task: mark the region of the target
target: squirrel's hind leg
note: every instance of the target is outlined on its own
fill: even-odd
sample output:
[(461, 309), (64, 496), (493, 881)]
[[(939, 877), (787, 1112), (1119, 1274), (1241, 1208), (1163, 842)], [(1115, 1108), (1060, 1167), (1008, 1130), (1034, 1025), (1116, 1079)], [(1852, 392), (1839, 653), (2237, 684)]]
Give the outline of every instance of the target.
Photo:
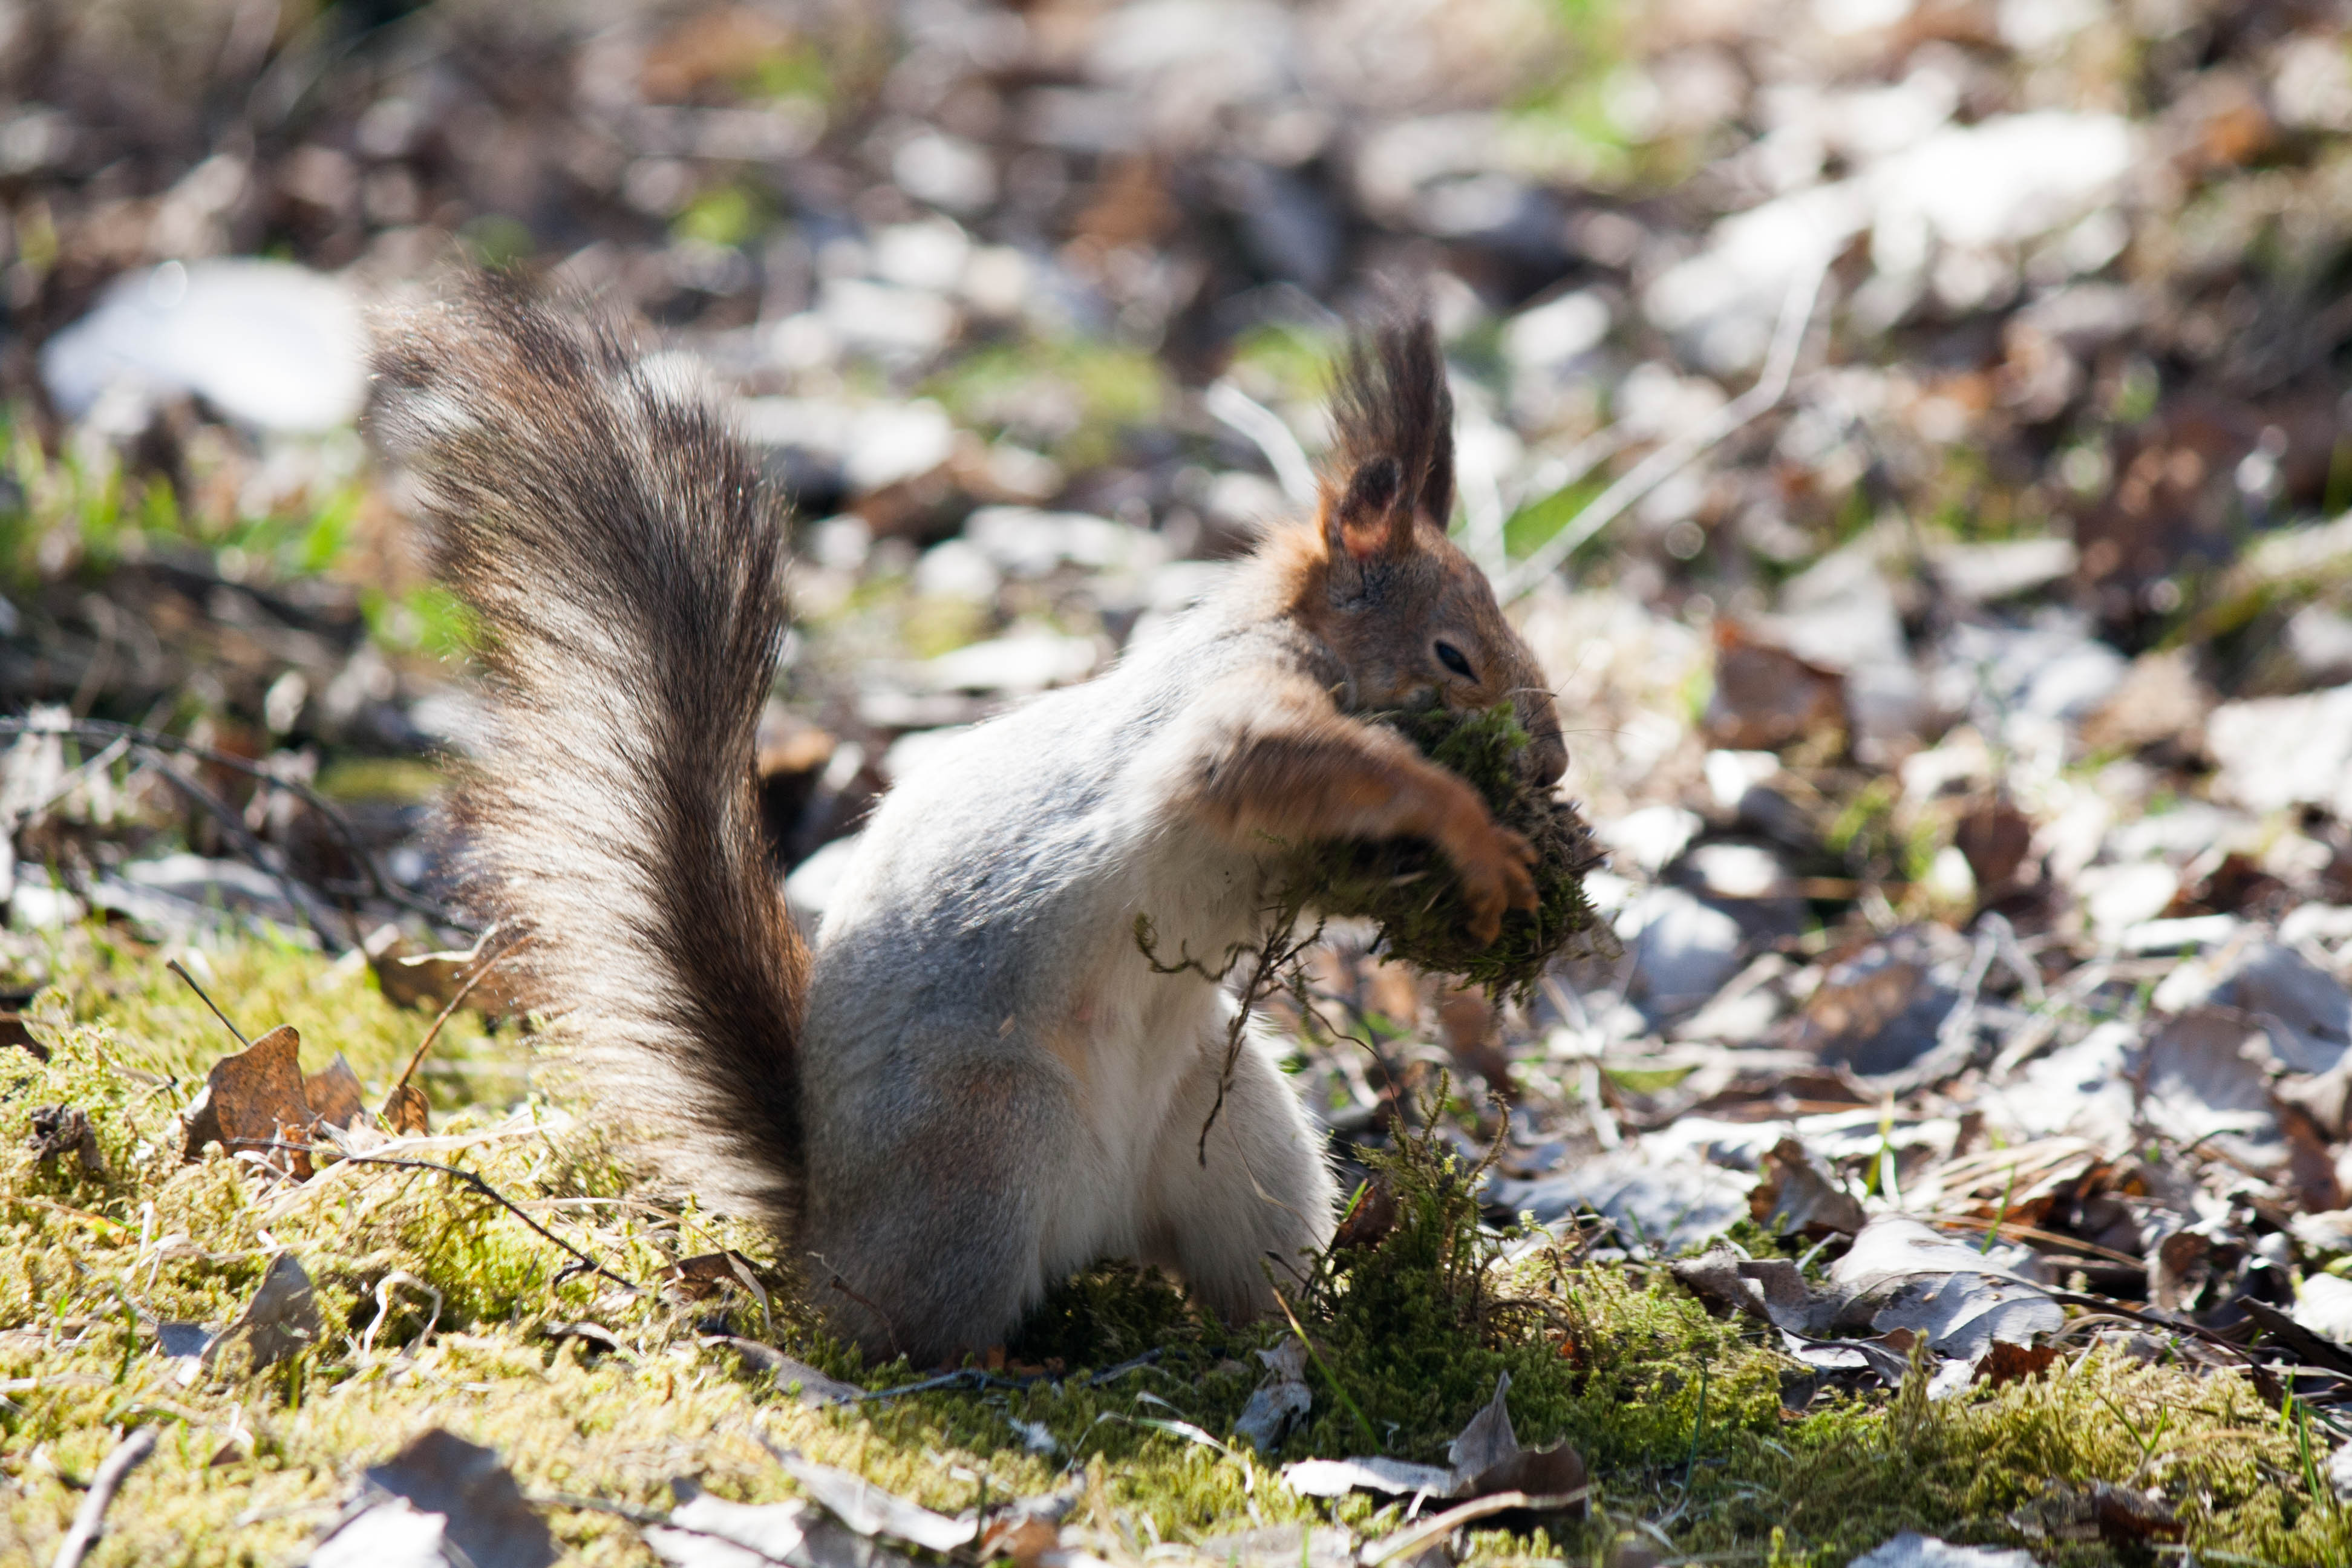
[(897, 1087), (887, 1116), (870, 1116), (865, 1130), (839, 1126), (817, 1141), (803, 1238), (810, 1293), (841, 1331), (856, 1339), (873, 1359), (904, 1353), (919, 1366), (942, 1364), (1001, 1343), (1045, 1289), (1043, 1239), (1048, 1219), (1040, 1198), (1069, 1184), (1055, 1156), (1078, 1142), (1060, 1081), (1013, 1058), (942, 1051)]
[(1224, 1047), (1222, 1026), (1202, 1047), (1178, 1087), (1153, 1152), (1143, 1221), (1146, 1259), (1171, 1268), (1201, 1302), (1234, 1321), (1273, 1310), (1267, 1269), (1286, 1282), (1306, 1270), (1308, 1256), (1327, 1246), (1335, 1223), (1336, 1186), (1323, 1152), (1324, 1140), (1276, 1062), (1272, 1048), (1254, 1036), (1244, 1037), (1231, 1082), (1202, 1149), (1202, 1130), (1215, 1101)]

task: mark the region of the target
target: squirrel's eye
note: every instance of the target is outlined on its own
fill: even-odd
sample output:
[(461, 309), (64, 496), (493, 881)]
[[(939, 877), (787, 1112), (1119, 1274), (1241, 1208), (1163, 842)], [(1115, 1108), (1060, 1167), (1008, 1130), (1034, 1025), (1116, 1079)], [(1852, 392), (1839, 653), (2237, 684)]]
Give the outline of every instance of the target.
[(1450, 643), (1439, 641), (1434, 644), (1434, 651), (1440, 662), (1454, 673), (1466, 679), (1475, 679), (1473, 668), (1465, 656)]

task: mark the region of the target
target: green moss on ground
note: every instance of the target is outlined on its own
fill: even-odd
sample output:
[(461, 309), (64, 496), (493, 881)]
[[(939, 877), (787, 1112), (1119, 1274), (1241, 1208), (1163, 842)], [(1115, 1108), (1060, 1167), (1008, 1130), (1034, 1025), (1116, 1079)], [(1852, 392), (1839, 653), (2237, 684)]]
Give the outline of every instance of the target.
[[(500, 1451), (529, 1491), (667, 1508), (670, 1477), (694, 1474), (720, 1495), (761, 1501), (791, 1490), (761, 1443), (788, 1445), (940, 1510), (1064, 1488), (1081, 1497), (1073, 1517), (1112, 1556), (1286, 1521), (1333, 1521), (1370, 1536), (1396, 1524), (1401, 1508), (1362, 1496), (1323, 1505), (1281, 1486), (1282, 1460), (1376, 1452), (1433, 1461), (1507, 1371), (1521, 1440), (1570, 1439), (1593, 1465), (1599, 1512), (1556, 1540), (1489, 1531), (1475, 1541), (1482, 1559), (1597, 1562), (1618, 1533), (1652, 1527), (1695, 1558), (1786, 1563), (1832, 1565), (1906, 1527), (1985, 1542), (2018, 1540), (2007, 1515), (2036, 1506), (2053, 1481), (2159, 1486), (2178, 1505), (2200, 1560), (2314, 1565), (2352, 1560), (2347, 1519), (2307, 1491), (2294, 1431), (2240, 1377), (2092, 1353), (2050, 1375), (1929, 1404), (1922, 1387), (1783, 1412), (1784, 1359), (1753, 1325), (1713, 1321), (1662, 1271), (1591, 1260), (1569, 1243), (1484, 1231), (1459, 1166), (1434, 1138), (1380, 1158), (1398, 1218), (1377, 1244), (1337, 1253), (1289, 1293), (1311, 1346), (1312, 1413), (1273, 1458), (1253, 1455), (1229, 1434), (1286, 1322), (1231, 1329), (1198, 1315), (1157, 1275), (1108, 1265), (1058, 1290), (1014, 1340), (992, 1385), (913, 1394), (849, 1409), (809, 1410), (702, 1330), (711, 1317), (875, 1389), (918, 1380), (929, 1369), (860, 1366), (783, 1296), (662, 1284), (673, 1260), (731, 1245), (766, 1270), (775, 1255), (757, 1234), (646, 1195), (604, 1139), (524, 1089), (515, 1037), (456, 1029), (444, 1089), (478, 1088), (488, 1101), (440, 1118), (425, 1157), (476, 1173), (642, 1292), (567, 1270), (567, 1255), (447, 1176), (342, 1162), (301, 1186), (273, 1185), (222, 1159), (184, 1166), (173, 1119), (223, 1043), (200, 1007), (184, 1009), (156, 956), (95, 931), (70, 933), (45, 956), (56, 981), (32, 1010), (51, 1060), (0, 1051), (0, 1561), (47, 1563), (91, 1471), (130, 1424), (160, 1423), (163, 1441), (119, 1500), (99, 1563), (221, 1563), (294, 1561), (362, 1468), (436, 1423)], [(364, 974), (294, 950), (250, 942), (208, 954), (215, 994), (247, 1028), (297, 1022), (311, 1069), (341, 1048), (376, 1097), (425, 1020), (388, 1008)], [(229, 1322), (279, 1250), (291, 1250), (317, 1283), (323, 1337), (292, 1363), (253, 1373), (231, 1358), (194, 1376), (156, 1351), (153, 1321)], [(551, 1519), (572, 1562), (651, 1563), (633, 1527), (609, 1513), (558, 1507)], [(37, 1161), (26, 1143), (33, 1108), (59, 1103), (89, 1115), (104, 1170)], [(2036, 1545), (2052, 1564), (2122, 1564), (2149, 1560), (2095, 1540)], [(558, 1331), (583, 1321), (610, 1331), (610, 1352)], [(1097, 1384), (1083, 1372), (1154, 1356)]]

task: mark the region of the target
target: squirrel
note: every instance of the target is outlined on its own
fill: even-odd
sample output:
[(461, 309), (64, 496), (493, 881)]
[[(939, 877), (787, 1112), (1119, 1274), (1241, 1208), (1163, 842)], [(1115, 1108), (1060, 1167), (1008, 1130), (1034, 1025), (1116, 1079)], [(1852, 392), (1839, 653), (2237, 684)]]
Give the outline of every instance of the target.
[(1549, 689), (1482, 574), (1445, 536), (1454, 494), (1451, 394), (1433, 328), (1408, 316), (1357, 334), (1336, 374), (1334, 446), (1312, 518), (1275, 526), (1210, 597), (1094, 679), (1041, 696), (949, 740), (880, 800), (806, 943), (767, 861), (753, 786), (754, 738), (786, 628), (787, 507), (678, 357), (639, 358), (615, 330), (487, 277), (444, 302), (394, 310), (377, 320), (372, 433), (419, 485), (437, 574), (474, 616), (488, 731), (452, 805), (481, 912), (530, 933), (517, 955), (527, 995), (564, 1017), (597, 1106), (647, 1132), (656, 1160), (712, 1206), (771, 1226), (837, 1328), (869, 1352), (936, 1363), (998, 1344), (1059, 1279), (1108, 1257), (1164, 1266), (1201, 1304), (1238, 1321), (1276, 1306), (1267, 1257), (1290, 1266), (1329, 1244), (1338, 1193), (1317, 1131), (1265, 1038), (1245, 1033), (1219, 1116), (1195, 1152), (1219, 1088), (1235, 1001), (1202, 970), (1170, 973), (1140, 950), (1135, 917), (1151, 920), (1162, 951), (1215, 955), (1252, 938), (1269, 847), (1333, 837), (1423, 837), (1451, 862), (1481, 937), (1535, 899), (1528, 842), (1495, 822), (1476, 791), (1370, 716), (1432, 700), (1465, 710), (1510, 702), (1532, 740), (1527, 763), (1548, 785), (1568, 762)]

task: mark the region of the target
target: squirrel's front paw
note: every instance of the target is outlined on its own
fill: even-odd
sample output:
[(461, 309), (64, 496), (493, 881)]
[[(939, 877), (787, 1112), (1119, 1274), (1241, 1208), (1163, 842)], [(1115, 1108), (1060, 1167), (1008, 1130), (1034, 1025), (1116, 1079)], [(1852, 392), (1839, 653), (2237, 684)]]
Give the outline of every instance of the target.
[(1471, 934), (1481, 943), (1492, 943), (1498, 936), (1505, 909), (1537, 910), (1538, 901), (1532, 871), (1537, 854), (1529, 840), (1517, 832), (1487, 823), (1481, 842), (1461, 846), (1454, 854), (1465, 902), (1469, 905)]

